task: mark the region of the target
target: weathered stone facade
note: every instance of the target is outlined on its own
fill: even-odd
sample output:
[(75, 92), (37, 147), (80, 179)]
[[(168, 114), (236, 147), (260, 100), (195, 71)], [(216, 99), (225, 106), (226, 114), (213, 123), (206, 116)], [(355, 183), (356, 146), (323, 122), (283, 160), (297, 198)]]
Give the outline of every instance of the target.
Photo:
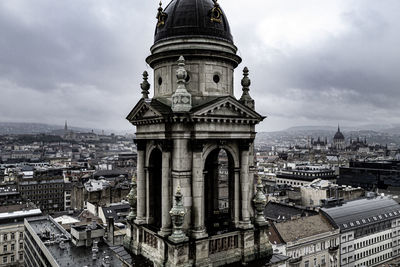
[[(201, 5), (196, 5), (196, 1), (173, 0), (165, 10), (159, 10), (159, 14), (165, 13), (156, 30), (156, 42), (151, 49), (152, 54), (145, 60), (154, 70), (154, 97), (150, 100), (146, 92), (126, 118), (136, 127), (137, 161), (137, 214), (135, 219), (130, 221), (125, 244), (133, 253), (143, 255), (153, 261), (156, 266), (218, 266), (234, 262), (248, 262), (271, 253), (267, 233), (268, 225), (259, 220), (255, 223), (253, 204), (255, 167), (254, 154), (255, 125), (265, 118), (254, 110), (254, 103), (249, 94), (250, 79), (246, 67), (243, 80), (244, 94), (239, 102), (233, 94), (233, 72), (242, 59), (236, 55), (237, 49), (229, 38), (230, 32), (224, 32), (220, 38), (215, 38), (215, 31), (222, 29), (229, 31), (226, 19), (216, 1), (201, 0)], [(213, 19), (213, 23), (225, 24), (225, 26), (210, 24), (211, 29), (197, 28), (198, 32), (211, 33), (204, 35), (194, 35), (189, 31), (181, 35), (176, 35), (175, 31), (182, 31), (182, 25), (174, 29), (174, 16), (179, 13), (181, 22), (189, 19), (182, 15), (180, 8), (186, 8), (188, 13), (194, 12), (208, 20), (209, 11), (220, 12), (221, 21)], [(218, 206), (218, 156), (221, 149), (227, 153), (228, 178), (224, 180), (227, 184), (223, 193), (226, 198), (223, 213)], [(169, 27), (163, 34), (170, 32), (162, 38), (157, 35), (161, 27)], [(179, 232), (181, 226), (185, 236)], [(171, 217), (175, 218), (173, 227)], [(208, 5), (213, 9), (207, 10)]]

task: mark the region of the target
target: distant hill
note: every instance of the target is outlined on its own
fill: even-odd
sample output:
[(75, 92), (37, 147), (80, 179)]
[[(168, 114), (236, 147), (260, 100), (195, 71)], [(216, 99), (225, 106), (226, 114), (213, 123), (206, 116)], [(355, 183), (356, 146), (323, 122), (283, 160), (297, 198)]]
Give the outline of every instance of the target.
[[(32, 134), (47, 133), (51, 133), (54, 131), (65, 129), (63, 125), (54, 125), (39, 123), (24, 123), (4, 122), (0, 122), (0, 135), (11, 134)], [(93, 130), (91, 129), (76, 127), (68, 127), (68, 129), (78, 132), (90, 132)], [(103, 131), (94, 128), (94, 132), (100, 133)]]
[[(319, 137), (323, 139), (327, 138), (330, 143), (337, 130), (337, 127), (327, 126), (298, 126), (296, 127), (292, 127), (285, 130), (273, 132), (259, 132), (257, 135), (257, 141), (274, 144), (279, 143), (295, 143), (300, 139), (306, 139), (310, 137), (315, 138)], [(368, 143), (378, 143), (383, 145), (388, 144), (400, 144), (400, 125), (371, 125), (373, 124), (356, 127), (340, 127), (347, 141), (358, 138), (362, 140), (366, 138)]]
[[(341, 130), (345, 132), (356, 131), (372, 131), (385, 133), (396, 134), (400, 134), (400, 124), (366, 124), (368, 125), (356, 126), (340, 126)], [(327, 131), (332, 132), (332, 131), (336, 132), (337, 130), (337, 126), (325, 126), (322, 125), (318, 126), (301, 126), (291, 127), (285, 130), (282, 131), (287, 132), (300, 132)]]
[(336, 131), (337, 129), (337, 127), (327, 126), (298, 126), (294, 127), (291, 127), (283, 131), (288, 132), (293, 132), (308, 131), (306, 132), (315, 131), (327, 131), (331, 132), (332, 131)]

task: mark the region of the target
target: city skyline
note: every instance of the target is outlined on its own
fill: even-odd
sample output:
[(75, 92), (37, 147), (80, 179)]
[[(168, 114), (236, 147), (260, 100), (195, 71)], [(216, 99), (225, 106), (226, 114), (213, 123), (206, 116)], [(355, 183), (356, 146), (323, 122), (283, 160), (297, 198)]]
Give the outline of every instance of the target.
[[(230, 21), (235, 43), (244, 62), (235, 70), (235, 94), (238, 98), (241, 93), (240, 79), (243, 66), (249, 66), (252, 83), (250, 93), (257, 103), (256, 110), (269, 117), (258, 127), (257, 131), (273, 131), (301, 125), (360, 125), (377, 123), (399, 123), (400, 108), (397, 103), (399, 78), (396, 71), (400, 66), (398, 47), (400, 39), (396, 34), (400, 27), (396, 17), (400, 9), (400, 3), (393, 1), (378, 2), (374, 1), (304, 1), (300, 4), (294, 1), (233, 1), (219, 0), (221, 5), (228, 17), (235, 17)], [(152, 69), (143, 61), (149, 53), (148, 47), (152, 44), (158, 1), (144, 1), (138, 6), (138, 1), (119, 1), (111, 3), (107, 1), (88, 1), (83, 4), (79, 1), (59, 2), (44, 0), (33, 3), (25, 0), (0, 2), (0, 29), (4, 37), (0, 47), (0, 86), (3, 100), (0, 109), (0, 121), (32, 122), (55, 124), (61, 124), (67, 119), (72, 125), (101, 129), (133, 130), (125, 118), (131, 107), (140, 97), (141, 73), (146, 69), (149, 73), (152, 86)], [(250, 10), (243, 15), (244, 6)], [(147, 14), (154, 14), (154, 18), (149, 19)], [(165, 8), (168, 1), (162, 1)]]

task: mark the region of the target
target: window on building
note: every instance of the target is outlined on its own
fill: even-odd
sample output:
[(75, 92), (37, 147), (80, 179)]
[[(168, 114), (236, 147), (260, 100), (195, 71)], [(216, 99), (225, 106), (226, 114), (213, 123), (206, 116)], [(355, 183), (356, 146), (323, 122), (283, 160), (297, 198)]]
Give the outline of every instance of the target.
[(309, 265), (309, 261), (305, 261), (304, 266), (307, 267), (311, 267)]
[(3, 241), (7, 241), (8, 239), (8, 234), (4, 234), (3, 239)]
[(19, 259), (20, 261), (23, 260), (23, 253), (21, 251), (19, 254)]
[(15, 249), (15, 244), (11, 244), (11, 251), (14, 251)]
[(10, 262), (14, 262), (15, 260), (15, 256), (13, 255), (11, 255), (10, 260)]
[(19, 245), (19, 249), (22, 250), (23, 248), (23, 242), (20, 242)]
[(3, 263), (7, 263), (7, 256), (3, 256)]
[(15, 238), (15, 233), (11, 233), (11, 240), (14, 240)]
[(3, 245), (3, 252), (7, 252), (7, 245)]

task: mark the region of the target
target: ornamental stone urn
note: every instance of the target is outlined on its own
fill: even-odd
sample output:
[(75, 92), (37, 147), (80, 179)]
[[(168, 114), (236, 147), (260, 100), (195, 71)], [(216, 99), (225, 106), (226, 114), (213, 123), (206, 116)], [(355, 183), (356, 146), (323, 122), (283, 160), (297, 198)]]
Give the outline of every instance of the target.
[(256, 211), (255, 223), (260, 226), (262, 225), (266, 225), (267, 223), (264, 216), (264, 210), (266, 206), (267, 202), (267, 199), (264, 193), (261, 178), (259, 178), (257, 184), (256, 191), (257, 191), (253, 199), (253, 203)]
[(175, 201), (174, 205), (170, 211), (171, 219), (172, 219), (173, 227), (172, 235), (170, 237), (169, 235), (169, 240), (175, 243), (180, 243), (188, 240), (188, 238), (185, 234), (182, 229), (186, 212), (182, 200), (183, 196), (181, 192), (180, 186), (178, 186), (176, 190), (176, 193), (174, 197)]
[(127, 220), (131, 222), (136, 218), (137, 212), (137, 187), (136, 178), (137, 177), (133, 176), (131, 185), (132, 185), (131, 189), (127, 197), (130, 205), (130, 212), (127, 217)]
[(172, 111), (175, 113), (183, 113), (188, 112), (191, 110), (192, 106), (192, 99), (191, 94), (187, 91), (186, 87), (186, 83), (185, 79), (187, 78), (187, 72), (185, 68), (185, 60), (183, 56), (179, 56), (181, 57), (178, 60), (178, 69), (176, 70), (177, 84), (177, 88), (175, 92), (172, 96)]

